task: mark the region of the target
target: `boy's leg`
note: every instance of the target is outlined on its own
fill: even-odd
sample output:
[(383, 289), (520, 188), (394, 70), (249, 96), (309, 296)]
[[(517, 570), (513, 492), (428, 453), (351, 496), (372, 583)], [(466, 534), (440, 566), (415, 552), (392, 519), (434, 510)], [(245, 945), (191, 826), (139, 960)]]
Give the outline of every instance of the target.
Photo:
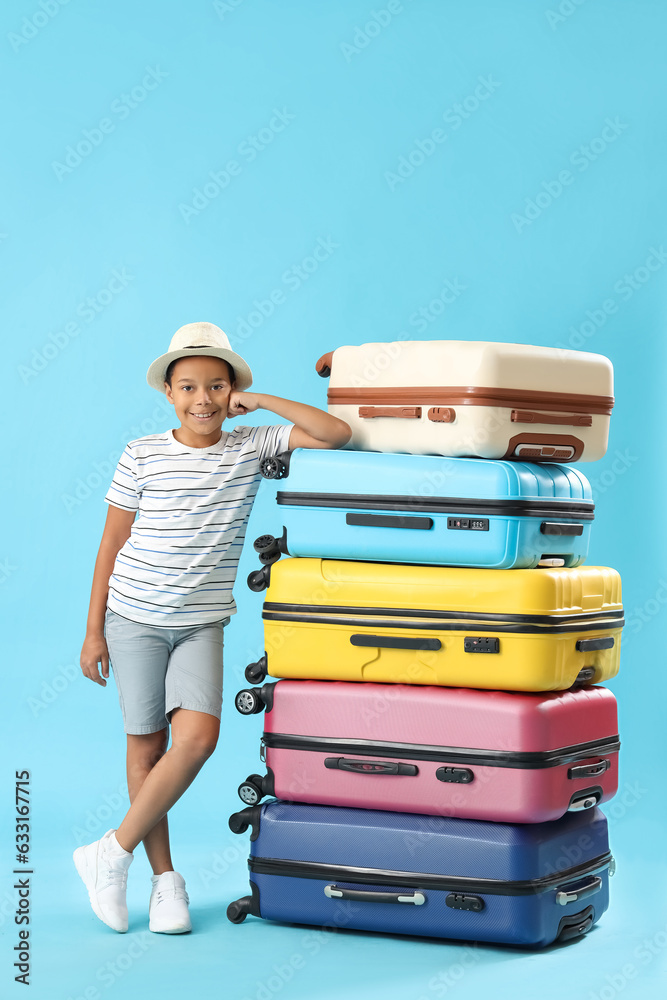
[(140, 842), (146, 839), (188, 787), (215, 748), (218, 739), (220, 723), (218, 718), (202, 712), (179, 708), (173, 710), (171, 718), (172, 745), (150, 770), (136, 793), (129, 810), (115, 833), (117, 841), (126, 851), (133, 852)]
[[(168, 740), (168, 729), (166, 728), (155, 733), (140, 735), (127, 734), (127, 778), (130, 803), (134, 801), (147, 776), (166, 751)], [(154, 874), (160, 874), (173, 869), (169, 843), (168, 821), (165, 815), (143, 838), (143, 844)]]
[(170, 631), (174, 643), (168, 662), (164, 690), (166, 718), (171, 721), (171, 746), (146, 776), (116, 834), (117, 842), (130, 853), (163, 817), (189, 786), (215, 748), (219, 734), (222, 697), (223, 653), (223, 622)]
[[(127, 742), (127, 778), (130, 803), (134, 800), (148, 774), (166, 751), (168, 740), (168, 721), (165, 714), (165, 682), (172, 645), (168, 631), (135, 623), (107, 609), (105, 617), (105, 635), (124, 720)], [(172, 868), (169, 846), (167, 818), (153, 831), (147, 831), (145, 842), (146, 853), (154, 872), (159, 874)]]

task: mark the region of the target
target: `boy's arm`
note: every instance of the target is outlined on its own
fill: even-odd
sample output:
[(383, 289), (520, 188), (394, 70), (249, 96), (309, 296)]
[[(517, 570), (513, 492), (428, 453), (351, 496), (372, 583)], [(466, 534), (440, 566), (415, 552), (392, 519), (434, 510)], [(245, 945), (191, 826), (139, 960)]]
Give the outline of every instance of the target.
[(233, 417), (260, 409), (266, 409), (282, 417), (295, 424), (290, 433), (289, 451), (298, 447), (313, 448), (340, 448), (349, 441), (352, 433), (350, 426), (344, 421), (318, 408), (295, 401), (267, 394), (231, 391), (229, 402), (228, 416)]
[[(104, 635), (104, 618), (108, 592), (108, 582), (118, 552), (129, 536), (136, 512), (109, 505), (107, 517), (94, 571), (86, 633), (80, 659), (81, 670), (88, 678), (104, 686), (109, 675), (109, 657)], [(97, 666), (101, 662), (101, 676)]]

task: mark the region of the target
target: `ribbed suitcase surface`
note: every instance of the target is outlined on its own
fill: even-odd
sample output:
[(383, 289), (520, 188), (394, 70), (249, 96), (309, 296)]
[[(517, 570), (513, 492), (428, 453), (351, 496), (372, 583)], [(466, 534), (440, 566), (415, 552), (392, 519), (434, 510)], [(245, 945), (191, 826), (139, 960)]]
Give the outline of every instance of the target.
[(530, 694), (407, 685), (357, 684), (335, 681), (285, 680), (237, 694), (236, 703), (240, 711), (248, 714), (265, 706), (263, 742), (267, 773), (259, 782), (256, 775), (238, 789), (244, 802), (254, 804), (265, 793), (285, 800), (520, 823), (540, 823), (561, 817), (566, 811), (589, 808), (614, 796), (618, 782), (618, 728), (614, 693), (602, 687), (588, 687), (566, 692)]
[(458, 341), (403, 341), (340, 347), (319, 359), (316, 365), (318, 373), (329, 378), (328, 412), (348, 422), (353, 431), (347, 449), (519, 459), (530, 461), (593, 461), (605, 455), (613, 403), (613, 372), (610, 360), (598, 354), (519, 344)]
[(584, 566), (576, 569), (484, 570), (301, 558), (279, 560), (272, 567), (263, 611), (266, 656), (245, 674), (255, 684), (268, 672), (274, 676), (438, 685), (525, 691), (564, 690), (579, 681), (599, 682), (617, 674), (623, 615), (619, 574), (611, 568)]
[(229, 906), (228, 916), (239, 923), (248, 912), (270, 919), (450, 938), (541, 946), (587, 930), (608, 907), (608, 872), (613, 863), (608, 847), (606, 819), (599, 810), (569, 815), (551, 823), (536, 825), (489, 824), (474, 820), (275, 802), (246, 809), (230, 818), (230, 828), (240, 833), (252, 825), (250, 867), (252, 896)]

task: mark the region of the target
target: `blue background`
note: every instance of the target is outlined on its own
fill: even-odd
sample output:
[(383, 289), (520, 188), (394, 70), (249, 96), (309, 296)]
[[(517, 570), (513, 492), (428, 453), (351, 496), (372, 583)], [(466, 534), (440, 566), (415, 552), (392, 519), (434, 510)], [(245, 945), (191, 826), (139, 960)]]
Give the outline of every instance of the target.
[[(1, 923), (3, 996), (24, 995), (13, 981), (13, 770), (33, 773), (33, 998), (179, 996), (186, 990), (241, 1000), (353, 997), (422, 1000), (448, 995), (572, 997), (663, 996), (666, 947), (663, 627), (667, 585), (663, 528), (666, 227), (664, 110), (666, 6), (660, 2), (434, 0), (309, 2), (305, 0), (156, 3), (13, 0), (2, 5), (3, 201), (0, 223), (6, 479), (0, 572), (4, 717)], [(618, 868), (609, 911), (588, 938), (543, 953), (347, 932), (307, 945), (305, 929), (249, 919), (237, 928), (224, 918), (226, 903), (247, 891), (247, 841), (226, 829), (239, 781), (256, 768), (261, 716), (245, 720), (232, 708), (245, 665), (262, 652), (261, 599), (242, 582), (257, 560), (250, 546), (242, 556), (236, 591), (239, 612), (226, 634), (225, 699), (220, 747), (170, 816), (176, 865), (188, 879), (196, 934), (172, 938), (147, 933), (148, 866), (140, 849), (130, 875), (130, 934), (118, 937), (94, 918), (71, 864), (71, 850), (118, 824), (124, 810), (124, 740), (114, 686), (93, 687), (77, 668), (109, 477), (127, 439), (173, 426), (161, 397), (145, 384), (145, 371), (180, 324), (202, 319), (219, 323), (254, 369), (254, 389), (325, 407), (327, 385), (315, 375), (315, 359), (338, 345), (397, 339), (483, 339), (580, 348), (605, 354), (614, 361), (617, 399), (607, 457), (586, 467), (598, 505), (589, 562), (612, 565), (622, 573), (627, 617), (620, 674), (610, 685), (618, 697), (623, 748), (620, 794), (606, 809)], [(262, 484), (247, 537), (281, 528), (272, 485)], [(316, 269), (302, 264), (321, 240), (330, 248)], [(448, 280), (460, 293), (444, 308), (440, 296)], [(266, 410), (243, 422), (276, 422)]]

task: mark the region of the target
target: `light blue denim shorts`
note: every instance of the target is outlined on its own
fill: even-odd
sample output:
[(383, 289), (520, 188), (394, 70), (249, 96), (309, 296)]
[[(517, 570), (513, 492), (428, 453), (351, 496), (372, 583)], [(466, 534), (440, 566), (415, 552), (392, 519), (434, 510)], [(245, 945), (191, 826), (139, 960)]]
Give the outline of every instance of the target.
[(221, 717), (223, 669), (223, 629), (229, 618), (219, 622), (191, 627), (167, 628), (139, 624), (124, 618), (107, 608), (105, 615), (105, 635), (126, 733), (136, 735), (154, 733), (167, 727), (174, 709), (183, 708)]

